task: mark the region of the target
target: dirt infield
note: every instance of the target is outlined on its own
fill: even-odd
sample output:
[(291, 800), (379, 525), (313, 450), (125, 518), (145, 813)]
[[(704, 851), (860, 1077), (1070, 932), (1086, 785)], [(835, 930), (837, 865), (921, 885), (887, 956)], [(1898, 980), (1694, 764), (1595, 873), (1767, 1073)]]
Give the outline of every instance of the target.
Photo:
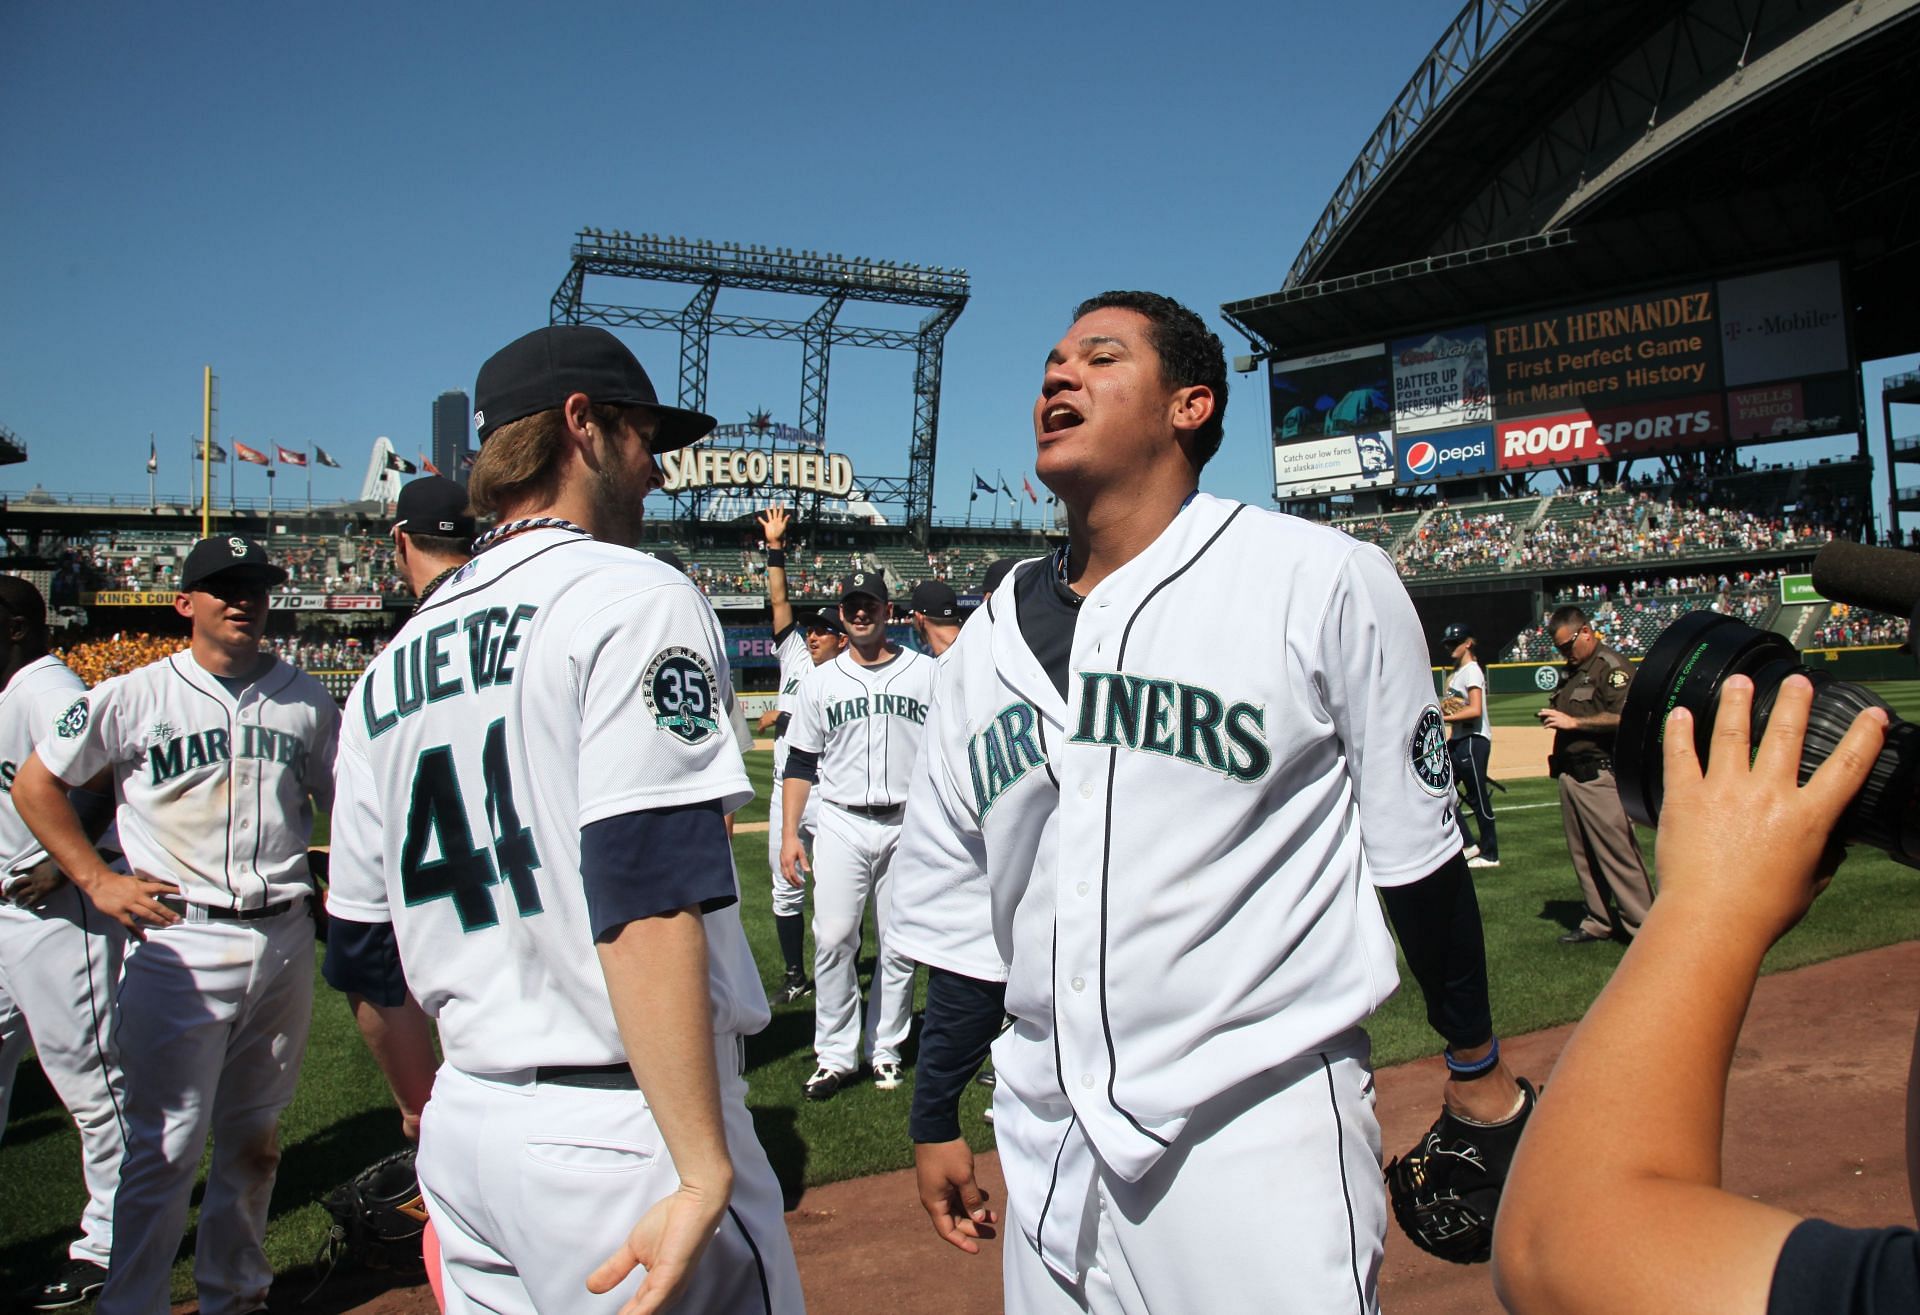
[[(1912, 1224), (1904, 1167), (1904, 1091), (1916, 1010), (1920, 1008), (1920, 943), (1907, 943), (1761, 980), (1736, 1057), (1730, 1087), (1725, 1173), (1727, 1188), (1799, 1212), (1853, 1225)], [(821, 1315), (863, 1311), (938, 1312), (942, 1315), (988, 1315), (1001, 1309), (997, 1243), (979, 1257), (967, 1257), (935, 1239), (917, 1203), (910, 1172), (837, 1183), (808, 1192), (788, 1218), (811, 1310)], [(1394, 1315), (1452, 1315), (1497, 1310), (1487, 1268), (1451, 1266), (1424, 1256), (1390, 1228), (1382, 1289), (1382, 1308)], [(1432, 1120), (1444, 1071), (1437, 1058), (1383, 1070), (1378, 1074), (1379, 1112), (1386, 1147), (1396, 1151), (1411, 1145)], [(340, 1278), (324, 1300), (302, 1309), (309, 1315), (348, 1310), (373, 1315), (431, 1315), (433, 1304), (424, 1286), (370, 1293), (365, 1281)], [(1540, 1080), (1548, 1076), (1571, 1028), (1557, 1028), (1503, 1042), (1518, 1070)], [(996, 1157), (984, 1156), (981, 1177), (997, 1201), (1003, 1196)], [(275, 1291), (274, 1309), (292, 1311), (299, 1293)]]
[(1493, 733), (1489, 772), (1495, 780), (1544, 776), (1548, 771), (1547, 761), (1554, 735), (1553, 730), (1538, 726), (1497, 727)]

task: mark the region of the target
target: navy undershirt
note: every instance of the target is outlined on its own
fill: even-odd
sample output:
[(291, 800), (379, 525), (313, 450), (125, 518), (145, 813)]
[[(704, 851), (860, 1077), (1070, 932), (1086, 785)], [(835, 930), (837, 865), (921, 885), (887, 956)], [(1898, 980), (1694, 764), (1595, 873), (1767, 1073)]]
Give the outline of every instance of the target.
[(1848, 1229), (1818, 1220), (1805, 1220), (1790, 1233), (1777, 1262), (1769, 1294), (1768, 1315), (1889, 1315), (1920, 1310), (1920, 1237), (1912, 1228)]
[(1073, 634), (1083, 599), (1058, 578), (1057, 557), (1014, 572), (1016, 611), (1020, 635), (1062, 697), (1066, 700)]

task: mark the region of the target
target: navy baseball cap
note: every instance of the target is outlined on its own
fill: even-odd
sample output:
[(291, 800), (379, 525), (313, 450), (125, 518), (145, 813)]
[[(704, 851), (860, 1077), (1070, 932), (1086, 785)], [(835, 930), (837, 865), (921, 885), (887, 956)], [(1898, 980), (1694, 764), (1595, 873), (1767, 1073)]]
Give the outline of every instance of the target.
[(265, 549), (255, 541), (242, 535), (213, 536), (199, 540), (189, 552), (181, 574), (181, 591), (192, 591), (216, 577), (244, 575), (254, 577), (265, 587), (273, 587), (288, 580), (288, 572), (271, 561)]
[(647, 408), (657, 417), (659, 429), (648, 450), (655, 453), (678, 449), (707, 436), (716, 426), (715, 418), (704, 413), (662, 405), (646, 371), (625, 344), (607, 330), (593, 326), (551, 325), (523, 336), (496, 352), (481, 367), (475, 387), (475, 422), (480, 442), (507, 423), (563, 406), (568, 395), (583, 393), (597, 405)]
[(397, 500), (394, 528), (405, 529), (411, 533), (458, 538), (471, 538), (476, 532), (476, 519), (468, 512), (467, 493), (456, 481), (440, 476), (426, 476), (411, 481), (403, 486)]
[(672, 549), (662, 548), (652, 552), (652, 556), (657, 560), (669, 566), (684, 575), (689, 572), (685, 562)]
[(841, 590), (841, 600), (843, 604), (849, 599), (857, 595), (866, 595), (884, 603), (890, 600), (884, 576), (877, 572), (869, 572), (861, 571), (848, 576), (843, 583)]
[(804, 628), (808, 630), (824, 630), (844, 637), (845, 629), (836, 612), (832, 609), (823, 608), (809, 616), (804, 623)]
[(957, 620), (959, 616), (958, 595), (946, 584), (939, 581), (925, 581), (916, 585), (912, 591), (910, 611), (938, 620)]
[(1449, 645), (1456, 645), (1473, 637), (1469, 626), (1463, 622), (1456, 621), (1447, 625), (1440, 636), (1443, 643)]

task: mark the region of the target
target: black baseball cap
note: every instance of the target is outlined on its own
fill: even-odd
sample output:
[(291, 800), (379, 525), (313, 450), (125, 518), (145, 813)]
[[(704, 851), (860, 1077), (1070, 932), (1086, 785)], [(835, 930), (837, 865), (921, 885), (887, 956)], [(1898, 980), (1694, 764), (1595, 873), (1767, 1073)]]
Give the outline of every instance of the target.
[(910, 611), (938, 620), (957, 620), (959, 616), (958, 598), (953, 589), (943, 582), (932, 580), (918, 583), (912, 591)]
[(1447, 625), (1441, 635), (1441, 641), (1448, 645), (1456, 645), (1473, 637), (1469, 626), (1463, 622), (1457, 621)]
[(656, 453), (682, 448), (710, 434), (716, 419), (703, 413), (662, 405), (646, 371), (625, 344), (607, 330), (593, 326), (553, 325), (530, 332), (496, 352), (482, 365), (475, 386), (475, 422), (481, 444), (504, 424), (563, 406), (568, 395), (583, 393), (597, 405), (647, 408), (657, 417), (659, 429), (648, 450)]
[(410, 481), (403, 486), (397, 500), (394, 527), (418, 534), (470, 539), (476, 532), (476, 520), (468, 511), (466, 489), (447, 477), (429, 475)]
[(808, 617), (804, 623), (804, 628), (808, 630), (824, 630), (844, 637), (845, 629), (836, 612), (829, 608), (822, 608)]
[(984, 593), (990, 593), (996, 590), (1008, 574), (1023, 559), (1011, 558), (1004, 558), (995, 561), (987, 568), (982, 588)]
[(192, 591), (216, 577), (243, 574), (255, 577), (267, 588), (288, 580), (288, 572), (271, 561), (265, 549), (252, 539), (237, 534), (200, 539), (189, 552), (181, 576), (181, 591)]
[(866, 595), (884, 603), (890, 600), (884, 576), (877, 572), (867, 572), (863, 571), (854, 573), (846, 578), (841, 589), (841, 600), (843, 604), (849, 599), (857, 595)]

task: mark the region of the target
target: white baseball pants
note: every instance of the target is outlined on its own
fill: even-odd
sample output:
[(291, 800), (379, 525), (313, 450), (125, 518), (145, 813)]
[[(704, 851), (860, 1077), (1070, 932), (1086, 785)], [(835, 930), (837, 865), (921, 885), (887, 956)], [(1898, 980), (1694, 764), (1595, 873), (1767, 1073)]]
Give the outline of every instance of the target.
[[(1283, 1065), (1202, 1107), (1176, 1142), (1140, 1182), (1130, 1183), (1103, 1169), (1091, 1153), (1058, 1157), (1094, 1165), (1090, 1181), (1056, 1184), (1056, 1197), (1046, 1202), (1048, 1237), (1060, 1226), (1076, 1231), (1086, 1267), (1071, 1284), (1047, 1266), (1021, 1226), (1031, 1193), (1015, 1193), (1010, 1171), (1007, 1226), (1001, 1230), (1008, 1315), (1144, 1315), (1148, 1312), (1205, 1311), (1213, 1315), (1376, 1315), (1387, 1212), (1366, 1036), (1356, 1031), (1323, 1051)], [(1035, 1119), (1003, 1081), (995, 1092), (994, 1113), (1005, 1163), (1008, 1122)], [(1062, 1132), (1085, 1146), (1078, 1121), (1062, 1120)], [(1050, 1166), (1039, 1166), (1042, 1185)]]
[(865, 1050), (871, 1062), (897, 1062), (911, 1027), (915, 961), (891, 951), (887, 933), (891, 889), (887, 874), (899, 838), (904, 808), (878, 818), (856, 813), (822, 801), (813, 855), (816, 1017), (815, 1046), (818, 1065), (839, 1073), (858, 1072), (862, 1037), (857, 962), (864, 913), (869, 894), (873, 898), (878, 939), (864, 1031)]
[(96, 911), (77, 888), (67, 884), (34, 911), (0, 904), (0, 997), (13, 999), (14, 1023), (0, 1019), (0, 1126), (4, 1123), (18, 1061), (26, 1048), (29, 1033), (42, 1070), (74, 1119), (80, 1135), (88, 1202), (80, 1219), (81, 1235), (69, 1248), (70, 1257), (106, 1266), (112, 1255), (112, 1210), (125, 1144), (123, 1076), (114, 1050), (113, 999), (120, 972), (126, 937), (121, 925)]
[(195, 1177), (210, 1130), (215, 1143), (198, 1225), (195, 1273), (201, 1315), (245, 1315), (264, 1306), (273, 1275), (262, 1246), (279, 1158), (278, 1117), (294, 1095), (310, 1023), (314, 968), (313, 922), (298, 900), (293, 909), (277, 917), (251, 922), (186, 921), (149, 932), (128, 950), (118, 1001), (117, 1041), (126, 1076), (129, 1140), (114, 1208), (115, 1252), (95, 1315), (167, 1315), (171, 1272), (183, 1232)]
[[(776, 777), (770, 799), (769, 830), (769, 864), (772, 893), (772, 909), (776, 917), (798, 916), (803, 912), (805, 887), (787, 882), (781, 872), (780, 859), (783, 837), (783, 782)], [(817, 786), (809, 795), (799, 828), (799, 837), (810, 853), (814, 842), (818, 802)]]
[[(589, 1089), (537, 1082), (532, 1070), (479, 1078), (443, 1064), (425, 1110), (417, 1166), (440, 1245), (445, 1315), (610, 1315), (630, 1299), (645, 1275), (638, 1269), (610, 1293), (595, 1297), (584, 1287), (587, 1276), (617, 1250), (646, 1210), (676, 1189), (679, 1180), (645, 1098), (636, 1091)], [(677, 1310), (726, 1315), (796, 1315), (804, 1309), (800, 1282), (784, 1220), (781, 1190), (752, 1126), (741, 1069), (742, 1039), (718, 1037), (721, 1106), (736, 1179), (730, 1206)]]

